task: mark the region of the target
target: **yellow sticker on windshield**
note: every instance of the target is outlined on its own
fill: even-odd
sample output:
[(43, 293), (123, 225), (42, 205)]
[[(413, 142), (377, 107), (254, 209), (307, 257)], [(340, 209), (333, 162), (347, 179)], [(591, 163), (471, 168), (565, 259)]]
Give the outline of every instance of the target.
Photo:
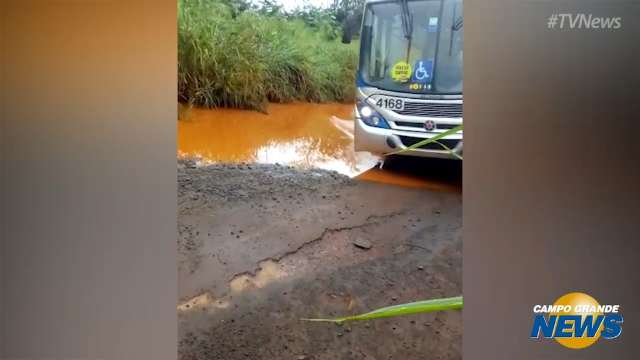
[(391, 69), (390, 74), (391, 78), (395, 81), (400, 82), (404, 82), (408, 81), (411, 77), (412, 69), (410, 64), (404, 61), (400, 61), (395, 63)]

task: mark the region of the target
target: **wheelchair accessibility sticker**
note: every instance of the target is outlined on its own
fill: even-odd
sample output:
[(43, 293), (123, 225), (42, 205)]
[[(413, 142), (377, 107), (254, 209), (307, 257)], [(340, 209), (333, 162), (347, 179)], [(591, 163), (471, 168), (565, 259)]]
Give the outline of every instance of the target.
[(412, 82), (423, 84), (427, 84), (431, 82), (432, 78), (433, 68), (433, 59), (424, 59), (422, 60), (418, 60), (415, 65), (412, 78)]

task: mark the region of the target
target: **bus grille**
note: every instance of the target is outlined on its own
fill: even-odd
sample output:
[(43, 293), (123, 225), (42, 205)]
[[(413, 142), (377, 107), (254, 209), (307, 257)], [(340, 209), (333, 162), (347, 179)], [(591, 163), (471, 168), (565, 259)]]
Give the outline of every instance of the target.
[(443, 103), (425, 102), (405, 101), (403, 110), (396, 110), (395, 112), (402, 115), (433, 117), (454, 118), (461, 118), (463, 113), (463, 103)]
[[(421, 141), (425, 140), (424, 138), (420, 138), (404, 136), (399, 136), (401, 141), (403, 145), (408, 147), (413, 145)], [(453, 139), (441, 139), (437, 141), (446, 146), (450, 149), (454, 149), (458, 144), (461, 140)], [(432, 142), (425, 145), (419, 147), (420, 149), (437, 150), (445, 150), (441, 145), (434, 142)]]
[[(394, 121), (397, 126), (407, 127), (418, 128), (422, 130), (426, 130), (424, 128), (424, 123), (420, 122), (421, 123), (412, 122), (398, 121)], [(460, 125), (448, 124), (438, 124), (440, 123), (436, 124), (436, 128), (439, 129), (445, 130), (452, 129)]]

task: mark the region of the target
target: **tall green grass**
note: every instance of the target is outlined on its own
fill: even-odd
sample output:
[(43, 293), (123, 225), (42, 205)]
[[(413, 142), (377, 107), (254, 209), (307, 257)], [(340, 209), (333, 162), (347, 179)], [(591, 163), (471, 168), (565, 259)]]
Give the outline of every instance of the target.
[(358, 56), (356, 44), (344, 45), (335, 33), (335, 28), (325, 22), (315, 27), (299, 18), (286, 17), (281, 14), (267, 14), (251, 9), (239, 12), (222, 0), (178, 0), (178, 92), (180, 101), (199, 106), (212, 107), (231, 107), (263, 110), (267, 102), (287, 102), (294, 101), (327, 102), (332, 101), (345, 102), (352, 101), (354, 96), (354, 79)]

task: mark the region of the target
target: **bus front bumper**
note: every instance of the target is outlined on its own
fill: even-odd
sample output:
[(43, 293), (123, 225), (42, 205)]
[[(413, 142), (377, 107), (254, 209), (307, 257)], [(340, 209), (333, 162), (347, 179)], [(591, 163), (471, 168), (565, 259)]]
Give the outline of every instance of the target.
[[(356, 110), (354, 141), (354, 145), (355, 151), (366, 151), (380, 156), (384, 156), (388, 154), (408, 147), (415, 142), (420, 141), (435, 135), (421, 132), (404, 131), (398, 130), (373, 127), (365, 124), (357, 114)], [(402, 152), (396, 155), (402, 155), (424, 157), (448, 159), (459, 159), (455, 155), (434, 143), (426, 144), (426, 148), (413, 149)], [(451, 135), (440, 140), (450, 147), (456, 155), (462, 156), (463, 146), (461, 134)]]

